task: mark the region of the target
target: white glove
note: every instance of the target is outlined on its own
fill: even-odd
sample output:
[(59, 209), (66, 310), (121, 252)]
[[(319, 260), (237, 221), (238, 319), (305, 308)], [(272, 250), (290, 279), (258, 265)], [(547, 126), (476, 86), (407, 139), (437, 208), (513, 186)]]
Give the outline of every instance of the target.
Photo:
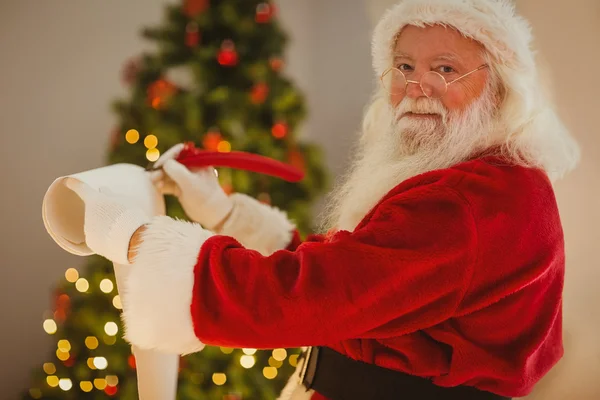
[(198, 169), (193, 172), (183, 165), (175, 160), (183, 147), (183, 143), (174, 146), (162, 155), (155, 165), (159, 170), (151, 172), (151, 178), (154, 183), (161, 193), (173, 195), (177, 197), (183, 209), (190, 219), (201, 224), (205, 228), (211, 230), (225, 220), (232, 210), (233, 202), (220, 186), (215, 169), (211, 167)]
[(75, 192), (83, 201), (85, 205), (84, 232), (87, 246), (96, 253), (116, 263), (125, 265), (129, 264), (128, 255), (130, 240), (137, 229), (151, 221), (150, 217), (133, 203), (132, 199), (112, 194), (108, 188), (101, 188), (97, 191), (81, 181), (68, 178), (65, 185)]

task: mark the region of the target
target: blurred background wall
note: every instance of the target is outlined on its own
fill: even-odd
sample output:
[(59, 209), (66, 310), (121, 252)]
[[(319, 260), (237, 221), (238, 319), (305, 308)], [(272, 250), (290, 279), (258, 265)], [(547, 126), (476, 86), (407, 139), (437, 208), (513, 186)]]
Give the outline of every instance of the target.
[[(97, 167), (102, 164), (114, 119), (109, 110), (109, 102), (125, 92), (120, 80), (120, 71), (124, 62), (148, 46), (139, 36), (140, 28), (161, 20), (163, 0), (96, 1), (54, 0), (5, 0), (0, 3), (0, 179), (1, 186), (0, 229), (0, 399), (10, 399), (27, 386), (30, 369), (45, 360), (51, 350), (41, 325), (43, 314), (50, 306), (51, 290), (67, 268), (83, 264), (83, 260), (62, 251), (48, 236), (41, 221), (41, 201), (45, 191), (55, 177)], [(600, 268), (596, 248), (599, 213), (600, 136), (596, 118), (600, 107), (600, 81), (596, 73), (600, 60), (600, 0), (518, 0), (518, 7), (532, 22), (540, 55), (554, 81), (557, 104), (564, 119), (582, 145), (583, 159), (579, 169), (556, 187), (567, 240), (568, 269), (565, 306), (568, 355), (548, 379), (547, 392), (538, 394), (542, 399), (600, 399), (600, 311), (600, 292), (596, 287), (600, 281)], [(282, 21), (292, 39), (287, 60), (287, 70), (307, 96), (310, 114), (303, 131), (304, 135), (325, 147), (328, 166), (335, 176), (345, 168), (349, 149), (359, 128), (361, 115), (375, 82), (370, 65), (370, 34), (376, 20), (392, 0), (279, 0)]]

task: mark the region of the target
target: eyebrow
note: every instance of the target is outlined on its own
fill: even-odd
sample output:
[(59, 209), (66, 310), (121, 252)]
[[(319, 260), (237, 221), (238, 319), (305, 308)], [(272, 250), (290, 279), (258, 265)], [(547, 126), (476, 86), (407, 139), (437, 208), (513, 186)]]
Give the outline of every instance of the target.
[[(462, 63), (462, 59), (456, 54), (454, 53), (442, 53), (433, 58), (434, 61), (440, 60), (441, 61), (448, 61), (453, 62)], [(413, 59), (410, 55), (403, 53), (398, 52), (393, 54), (393, 60), (395, 61), (402, 58), (407, 59), (413, 61)]]

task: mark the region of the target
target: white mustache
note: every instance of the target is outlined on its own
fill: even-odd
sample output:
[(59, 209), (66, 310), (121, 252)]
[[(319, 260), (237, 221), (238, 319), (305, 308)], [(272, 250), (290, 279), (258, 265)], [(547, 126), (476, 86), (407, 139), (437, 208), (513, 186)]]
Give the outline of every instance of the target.
[(407, 113), (422, 114), (433, 114), (440, 115), (445, 122), (446, 120), (448, 112), (439, 100), (435, 99), (424, 98), (414, 99), (405, 97), (399, 105), (395, 108), (394, 113), (396, 120)]

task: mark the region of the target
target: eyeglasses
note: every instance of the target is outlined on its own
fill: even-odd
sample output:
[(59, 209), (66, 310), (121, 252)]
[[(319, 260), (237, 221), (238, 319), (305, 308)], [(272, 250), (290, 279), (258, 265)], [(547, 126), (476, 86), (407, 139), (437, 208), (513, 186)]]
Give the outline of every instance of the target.
[(438, 99), (444, 96), (448, 90), (448, 86), (488, 66), (485, 63), (476, 69), (465, 74), (449, 82), (440, 74), (434, 71), (429, 71), (423, 74), (420, 81), (408, 80), (402, 71), (394, 67), (389, 68), (382, 74), (380, 78), (383, 88), (389, 93), (393, 95), (398, 95), (403, 94), (407, 91), (408, 83), (418, 84), (425, 95), (429, 98)]

